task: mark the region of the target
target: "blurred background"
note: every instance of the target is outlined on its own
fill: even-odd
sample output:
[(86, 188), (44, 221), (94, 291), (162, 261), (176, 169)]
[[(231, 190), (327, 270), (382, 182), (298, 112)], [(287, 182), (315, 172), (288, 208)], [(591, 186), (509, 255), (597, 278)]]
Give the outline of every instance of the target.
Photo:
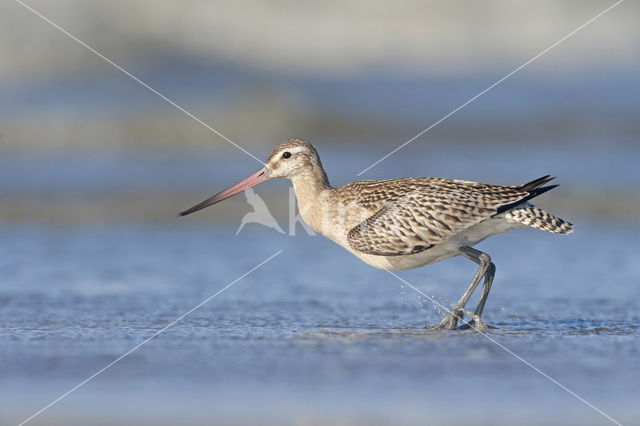
[[(354, 180), (356, 174), (609, 6), (605, 1), (517, 2), (489, 1), (475, 4), (463, 1), (405, 2), (391, 6), (386, 2), (257, 2), (159, 1), (96, 2), (63, 0), (58, 2), (32, 1), (34, 8), (262, 160), (277, 143), (292, 137), (304, 137), (317, 146), (334, 185)], [(254, 171), (255, 161), (15, 2), (2, 3), (0, 90), (0, 221), (7, 222), (62, 224), (121, 221), (174, 220), (174, 212)], [(563, 188), (548, 197), (564, 213), (637, 221), (640, 216), (638, 153), (640, 86), (640, 30), (633, 19), (639, 6), (632, 1), (593, 23), (359, 178), (381, 178), (401, 176), (441, 176), (514, 185), (547, 173), (558, 175)], [(218, 215), (207, 215), (208, 220), (220, 219), (238, 208), (222, 206)], [(260, 190), (283, 195), (282, 187), (270, 186)], [(272, 197), (275, 210), (284, 203)]]
[[(598, 253), (618, 275), (594, 282), (604, 272), (582, 257), (563, 278), (577, 283), (560, 294), (549, 276), (547, 299), (532, 316), (578, 292), (577, 272), (590, 283), (637, 282), (638, 270), (625, 261), (640, 228), (640, 34), (638, 2), (622, 3), (363, 175), (358, 173), (614, 3), (610, 1), (322, 1), (129, 1), (27, 0), (27, 4), (262, 160), (276, 144), (291, 137), (304, 137), (316, 146), (334, 186), (355, 180), (408, 176), (438, 176), (501, 184), (520, 184), (546, 174), (556, 175), (560, 188), (540, 198), (540, 205), (582, 226), (582, 239), (564, 246), (551, 236), (536, 234), (527, 241), (558, 263), (547, 272), (560, 275), (569, 260), (555, 251), (620, 245), (618, 251)], [(4, 328), (1, 397), (15, 408), (3, 418), (8, 422), (25, 417), (181, 313), (276, 250), (279, 244), (330, 263), (348, 256), (332, 245), (303, 235), (292, 238), (252, 225), (233, 237), (243, 215), (251, 210), (241, 196), (194, 216), (177, 220), (175, 214), (257, 170), (259, 163), (130, 78), (15, 1), (0, 2), (0, 231), (5, 242), (1, 258), (0, 325)], [(247, 398), (246, 390), (271, 385), (277, 398), (292, 402), (280, 411), (259, 398), (251, 399), (259, 411), (277, 424), (292, 405), (298, 409), (295, 423), (318, 420), (384, 420), (366, 397), (356, 404), (358, 416), (337, 402), (350, 382), (371, 390), (389, 377), (375, 375), (402, 365), (418, 366), (430, 350), (408, 338), (418, 351), (394, 358), (392, 347), (355, 336), (328, 340), (326, 352), (382, 350), (387, 357), (363, 370), (351, 370), (357, 357), (296, 383), (276, 356), (303, 354), (290, 360), (298, 375), (331, 361), (305, 352), (316, 335), (331, 327), (365, 330), (414, 327), (439, 316), (409, 296), (398, 297), (398, 285), (369, 302), (336, 290), (319, 296), (314, 285), (326, 290), (345, 277), (341, 272), (364, 267), (350, 258), (334, 264), (336, 274), (297, 293), (308, 305), (288, 305), (285, 288), (294, 288), (274, 265), (270, 270), (285, 287), (274, 286), (251, 304), (251, 292), (227, 302), (228, 316), (211, 321), (208, 310), (187, 328), (174, 358), (138, 358), (91, 400), (90, 393), (41, 423), (78, 421), (78, 406), (105, 411), (124, 402), (113, 395), (128, 395), (128, 420), (146, 419), (135, 407), (159, 407), (134, 395), (152, 395), (158, 384), (179, 383), (179, 389), (209, 389), (209, 381), (240, 382), (234, 395)], [(288, 219), (288, 182), (271, 182), (256, 189), (286, 231)], [(590, 324), (590, 330), (609, 328), (632, 339), (628, 354), (637, 353), (637, 314), (631, 309), (617, 325)], [(394, 394), (406, 421), (424, 420), (418, 403), (404, 394)], [(432, 281), (467, 280), (473, 268), (462, 261), (469, 270), (435, 269)], [(582, 424), (602, 420), (572, 405), (574, 412), (558, 405), (543, 418), (553, 424), (555, 409), (575, 414)], [(145, 381), (151, 370), (169, 365), (186, 374)], [(352, 284), (381, 280), (374, 270), (357, 269)], [(638, 300), (635, 286), (597, 299)], [(494, 423), (521, 421), (518, 410), (528, 407), (524, 398), (509, 417), (488, 417)], [(576, 373), (575, 383), (586, 385), (600, 359)], [(455, 381), (436, 381), (446, 392), (460, 392), (460, 375)], [(183, 396), (182, 406), (199, 420), (197, 402)], [(216, 347), (205, 341), (221, 323), (225, 324)], [(446, 422), (449, 399), (430, 418)], [(514, 261), (512, 279), (533, 266)], [(638, 390), (627, 382), (610, 399)], [(311, 334), (301, 345), (288, 339), (299, 332)], [(127, 388), (126, 377), (136, 377), (143, 390)], [(252, 365), (262, 365), (265, 376), (247, 374)], [(226, 420), (243, 421), (237, 410), (228, 409)], [(492, 396), (516, 398), (508, 386)], [(222, 344), (228, 365), (215, 360)], [(381, 323), (358, 311), (381, 313)], [(420, 375), (407, 389), (419, 392)], [(204, 354), (212, 364), (192, 364)], [(457, 298), (457, 286), (442, 302)], [(323, 389), (324, 399), (313, 392), (313, 385)], [(509, 249), (494, 249), (509, 259)], [(555, 394), (544, 394), (553, 406)]]

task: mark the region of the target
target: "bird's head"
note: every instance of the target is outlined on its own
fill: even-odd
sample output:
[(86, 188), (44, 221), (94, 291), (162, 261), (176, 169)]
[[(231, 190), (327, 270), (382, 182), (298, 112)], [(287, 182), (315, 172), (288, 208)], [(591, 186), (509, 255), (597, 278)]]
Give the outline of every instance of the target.
[(184, 216), (205, 208), (255, 186), (272, 178), (284, 178), (293, 179), (306, 173), (315, 173), (326, 181), (326, 176), (323, 171), (317, 151), (311, 144), (301, 139), (291, 139), (282, 143), (275, 148), (266, 161), (264, 167), (234, 185), (202, 202), (180, 213), (179, 216)]
[(319, 156), (315, 148), (309, 143), (301, 139), (291, 139), (277, 146), (271, 153), (265, 163), (265, 168), (270, 178), (274, 178), (279, 177), (292, 179), (306, 172), (311, 172), (320, 166)]

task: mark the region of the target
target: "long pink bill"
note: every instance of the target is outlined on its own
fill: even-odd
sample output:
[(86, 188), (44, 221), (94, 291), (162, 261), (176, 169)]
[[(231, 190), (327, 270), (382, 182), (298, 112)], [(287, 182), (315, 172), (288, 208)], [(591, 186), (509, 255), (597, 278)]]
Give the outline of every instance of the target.
[(179, 216), (184, 216), (195, 212), (210, 206), (244, 191), (266, 181), (266, 180), (270, 179), (266, 169), (262, 168), (253, 174), (219, 193), (188, 209), (180, 213)]

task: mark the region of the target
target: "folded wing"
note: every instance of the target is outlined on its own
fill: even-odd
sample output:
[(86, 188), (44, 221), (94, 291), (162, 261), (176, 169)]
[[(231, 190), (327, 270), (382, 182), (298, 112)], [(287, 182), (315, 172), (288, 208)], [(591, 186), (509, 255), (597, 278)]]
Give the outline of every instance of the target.
[(514, 207), (540, 193), (546, 188), (535, 188), (547, 181), (546, 177), (532, 183), (519, 186), (500, 186), (486, 185), (456, 181), (443, 181), (442, 185), (435, 185), (410, 192), (386, 203), (375, 213), (348, 232), (347, 239), (352, 248), (364, 253), (383, 256), (397, 256), (418, 253), (444, 241), (463, 230)]

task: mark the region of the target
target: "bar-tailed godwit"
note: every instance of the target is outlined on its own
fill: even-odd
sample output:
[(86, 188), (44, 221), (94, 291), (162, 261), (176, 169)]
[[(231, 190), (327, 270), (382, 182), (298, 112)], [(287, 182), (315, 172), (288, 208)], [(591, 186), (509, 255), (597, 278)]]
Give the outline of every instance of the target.
[[(416, 268), (455, 256), (464, 256), (479, 265), (476, 273), (460, 299), (434, 328), (456, 329), (465, 312), (470, 315), (471, 321), (462, 327), (488, 328), (481, 318), (496, 269), (489, 255), (472, 247), (491, 235), (526, 226), (560, 234), (568, 234), (573, 231), (572, 224), (552, 215), (528, 202), (558, 185), (543, 186), (553, 178), (545, 176), (519, 186), (503, 186), (440, 178), (407, 178), (357, 181), (338, 187), (331, 187), (316, 150), (310, 143), (300, 139), (291, 139), (277, 146), (272, 152), (262, 168), (245, 179), (180, 214), (184, 216), (212, 205), (272, 178), (289, 178), (293, 184), (301, 216), (314, 231), (334, 241), (368, 264), (385, 270), (404, 270)], [(464, 306), (483, 277), (483, 285), (478, 305), (473, 313), (465, 311)]]

